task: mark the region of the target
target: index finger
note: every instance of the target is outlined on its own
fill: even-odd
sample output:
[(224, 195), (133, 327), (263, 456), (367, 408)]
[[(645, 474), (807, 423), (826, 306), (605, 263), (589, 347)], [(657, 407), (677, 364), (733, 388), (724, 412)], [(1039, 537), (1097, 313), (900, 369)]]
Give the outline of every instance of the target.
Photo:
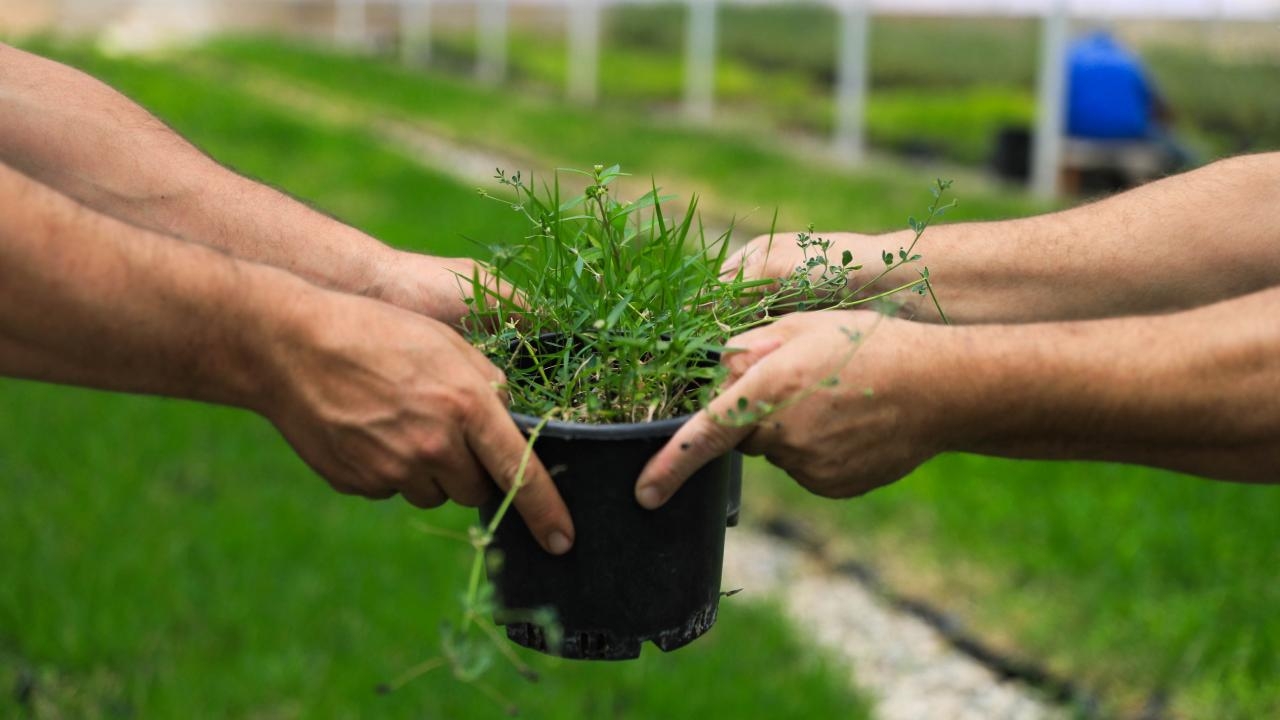
[(762, 363), (754, 366), (729, 390), (712, 401), (707, 408), (695, 414), (647, 464), (636, 483), (636, 501), (647, 509), (657, 509), (673, 496), (692, 474), (714, 459), (730, 451), (755, 430), (755, 421), (748, 421), (739, 414), (744, 401), (748, 408), (755, 402), (768, 399), (757, 395), (760, 373), (755, 371)]
[(468, 430), (467, 443), (493, 478), (505, 493), (519, 481), (513, 504), (540, 545), (552, 554), (562, 555), (572, 547), (574, 528), (568, 511), (551, 478), (503, 406), (495, 399), (485, 404), (486, 411), (483, 417)]

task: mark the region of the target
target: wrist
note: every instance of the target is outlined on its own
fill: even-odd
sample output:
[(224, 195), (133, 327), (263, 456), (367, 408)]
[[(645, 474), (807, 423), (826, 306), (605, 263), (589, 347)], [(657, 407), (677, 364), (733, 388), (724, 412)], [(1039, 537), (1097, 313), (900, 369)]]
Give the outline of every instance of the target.
[(464, 258), (445, 258), (410, 252), (393, 250), (390, 254), (380, 258), (375, 280), (363, 295), (433, 319), (458, 328), (470, 309), (466, 299), (471, 295), (472, 279), (479, 269), (475, 261)]
[(309, 283), (288, 272), (265, 266), (252, 266), (252, 277), (248, 289), (240, 294), (244, 311), (236, 323), (243, 329), (236, 334), (240, 341), (234, 345), (238, 360), (234, 365), (241, 369), (230, 378), (233, 403), (267, 417), (273, 417), (295, 379), (299, 351), (316, 345), (318, 334), (326, 317), (331, 319), (340, 311), (336, 303), (344, 296)]
[[(928, 292), (922, 295), (909, 289), (922, 281), (921, 272), (929, 266), (931, 278), (934, 270), (930, 263), (931, 253), (922, 252), (923, 238), (911, 251), (911, 255), (922, 255), (919, 260), (905, 262), (899, 253), (911, 247), (916, 235), (910, 231), (896, 231), (877, 235), (838, 234), (834, 240), (831, 257), (838, 258), (846, 251), (852, 254), (855, 264), (863, 266), (849, 276), (848, 292), (854, 293), (853, 299), (874, 297), (890, 293), (885, 299), (894, 307), (894, 315), (900, 318), (935, 323), (942, 323), (942, 317)], [(886, 253), (892, 258), (892, 264), (886, 264), (884, 258)]]
[(988, 341), (982, 329), (931, 324), (896, 319), (891, 321), (911, 330), (917, 337), (916, 341), (902, 344), (903, 362), (924, 362), (928, 365), (911, 375), (919, 379), (918, 397), (922, 407), (904, 411), (921, 414), (927, 419), (926, 435), (934, 453), (971, 451), (975, 446), (984, 442), (993, 416), (999, 416), (992, 399), (1008, 393), (1000, 387), (1003, 369), (989, 360), (992, 354), (982, 349), (982, 344)]

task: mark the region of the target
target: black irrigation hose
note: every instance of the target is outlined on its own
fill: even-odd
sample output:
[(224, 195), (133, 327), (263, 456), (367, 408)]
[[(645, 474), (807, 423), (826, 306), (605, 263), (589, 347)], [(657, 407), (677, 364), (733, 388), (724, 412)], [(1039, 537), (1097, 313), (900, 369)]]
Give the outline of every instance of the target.
[[(1052, 702), (1070, 708), (1075, 717), (1092, 720), (1104, 717), (1099, 699), (1075, 680), (1056, 674), (1043, 665), (999, 650), (963, 628), (955, 617), (925, 600), (904, 595), (889, 587), (869, 565), (854, 560), (833, 558), (828, 552), (826, 540), (805, 524), (782, 515), (775, 514), (766, 518), (759, 527), (765, 534), (795, 547), (814, 558), (834, 574), (852, 579), (895, 608), (911, 615), (933, 628), (955, 649), (987, 668), (1002, 681), (1016, 681), (1038, 690)], [(1158, 689), (1150, 695), (1144, 708), (1135, 720), (1162, 720), (1168, 716), (1168, 694)]]

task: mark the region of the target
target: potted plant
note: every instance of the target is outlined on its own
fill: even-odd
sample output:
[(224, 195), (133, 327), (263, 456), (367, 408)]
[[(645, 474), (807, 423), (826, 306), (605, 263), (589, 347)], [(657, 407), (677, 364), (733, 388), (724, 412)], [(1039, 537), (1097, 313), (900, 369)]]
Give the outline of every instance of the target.
[[(705, 404), (725, 376), (718, 360), (731, 336), (771, 321), (781, 312), (817, 306), (850, 307), (874, 300), (863, 292), (890, 271), (919, 259), (909, 247), (885, 256), (885, 264), (865, 285), (850, 284), (859, 267), (848, 253), (829, 259), (830, 243), (808, 231), (795, 238), (807, 259), (783, 280), (745, 280), (741, 274), (721, 278), (732, 229), (710, 240), (699, 221), (696, 196), (675, 216), (663, 210), (672, 200), (655, 187), (629, 203), (614, 196), (620, 168), (597, 166), (589, 172), (563, 171), (584, 177), (585, 191), (562, 198), (560, 175), (539, 189), (516, 173), (495, 177), (508, 196), (497, 199), (528, 219), (532, 232), (522, 241), (493, 248), (489, 271), (503, 289), (474, 277), (468, 335), (506, 374), (513, 415), (558, 486), (578, 529), (574, 548), (563, 557), (543, 553), (516, 514), (507, 514), (513, 492), (482, 509), (477, 541), (496, 591), (492, 608), (514, 642), (548, 653), (580, 659), (634, 659), (648, 640), (667, 652), (693, 641), (716, 622), (725, 526), (735, 516), (741, 461), (734, 453), (706, 465), (661, 510), (644, 510), (634, 501), (633, 486), (643, 466), (693, 413)], [(911, 222), (918, 235), (941, 209), (936, 200), (947, 184), (939, 182), (929, 219)], [(926, 270), (898, 290), (932, 291)], [(752, 422), (769, 408), (746, 409), (728, 422)], [(470, 596), (474, 598), (479, 567), (477, 559)]]

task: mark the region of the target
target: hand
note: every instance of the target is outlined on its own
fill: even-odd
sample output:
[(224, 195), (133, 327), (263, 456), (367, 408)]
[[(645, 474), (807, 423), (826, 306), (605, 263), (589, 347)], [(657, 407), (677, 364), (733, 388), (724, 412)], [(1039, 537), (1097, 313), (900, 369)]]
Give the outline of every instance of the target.
[[(398, 493), (417, 507), (432, 508), (450, 499), (464, 505), (478, 506), (494, 492), (492, 477), (505, 492), (515, 480), (527, 443), (506, 410), (501, 393), (503, 374), (448, 326), (384, 303), (349, 295), (318, 290), (298, 304), (274, 351), (280, 389), (269, 397), (262, 413), (274, 422), (303, 459), (338, 491), (382, 499)], [(556, 555), (567, 551), (572, 543), (574, 526), (544, 466), (532, 454), (514, 504), (541, 545)]]
[[(755, 237), (737, 253), (727, 259), (722, 269), (722, 276), (733, 276), (741, 267), (745, 280), (768, 279), (782, 279), (792, 274), (805, 260), (805, 254), (796, 243), (798, 232), (778, 232), (771, 235), (767, 234)], [(863, 265), (863, 275), (872, 270), (883, 269), (882, 250), (898, 248), (892, 241), (875, 236), (852, 233), (815, 233), (816, 236), (831, 240), (830, 258), (837, 262), (845, 250), (851, 251), (854, 265)]]
[(393, 250), (388, 256), (379, 262), (375, 281), (365, 294), (369, 296), (456, 327), (460, 327), (462, 319), (471, 312), (466, 300), (472, 295), (472, 279), (477, 271), (486, 286), (496, 287), (482, 264), (468, 258), (445, 258), (404, 251)]
[[(940, 341), (956, 330), (887, 318), (871, 312), (818, 312), (796, 314), (731, 340), (724, 361), (731, 373), (725, 390), (707, 408), (694, 416), (648, 464), (637, 481), (636, 496), (639, 503), (651, 510), (666, 502), (695, 470), (738, 445), (748, 454), (762, 454), (815, 494), (830, 497), (854, 497), (898, 479), (954, 442), (954, 430), (965, 422), (951, 395), (964, 384), (950, 377), (957, 360), (940, 347)], [(744, 397), (751, 412), (761, 401), (779, 408), (750, 425), (736, 426), (730, 419)], [(820, 387), (824, 378), (837, 378), (834, 387)]]

